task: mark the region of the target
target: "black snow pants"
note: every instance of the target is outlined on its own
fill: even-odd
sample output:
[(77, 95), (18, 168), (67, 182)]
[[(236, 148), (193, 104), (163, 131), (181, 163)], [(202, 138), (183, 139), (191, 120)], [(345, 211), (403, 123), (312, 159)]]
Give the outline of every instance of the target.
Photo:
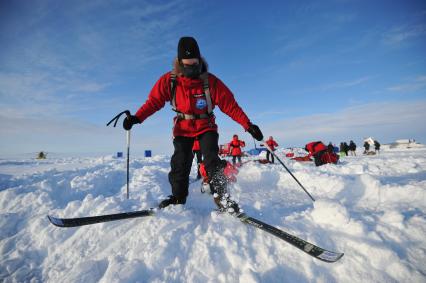
[[(188, 197), (189, 177), (194, 156), (192, 150), (192, 149), (195, 138), (179, 136), (174, 138), (174, 153), (171, 159), (171, 170), (169, 174), (169, 181), (171, 185), (173, 195), (178, 198), (182, 199)], [(226, 190), (226, 179), (223, 173), (223, 170), (226, 165), (226, 161), (220, 159), (218, 155), (219, 150), (218, 143), (219, 136), (217, 132), (213, 131), (209, 131), (202, 134), (198, 137), (200, 145), (201, 153), (203, 157), (203, 162), (210, 180), (210, 184), (213, 190), (217, 192), (221, 192)]]
[(274, 163), (274, 155), (268, 150), (267, 150), (266, 154), (266, 158), (269, 162), (270, 160), (270, 156), (271, 158), (271, 163)]

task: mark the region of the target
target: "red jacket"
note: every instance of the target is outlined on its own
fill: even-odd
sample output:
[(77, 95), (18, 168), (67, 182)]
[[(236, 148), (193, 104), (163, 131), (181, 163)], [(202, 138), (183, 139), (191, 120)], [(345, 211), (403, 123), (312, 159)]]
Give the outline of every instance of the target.
[[(236, 182), (236, 176), (238, 173), (239, 172), (238, 169), (229, 162), (226, 162), (226, 167), (224, 168), (224, 172), (223, 172), (228, 181), (232, 182)], [(200, 165), (200, 173), (203, 178), (203, 182), (209, 183), (209, 180), (205, 166), (203, 162), (201, 162)]]
[(318, 141), (317, 142), (313, 142), (306, 144), (305, 149), (305, 150), (309, 152), (309, 156), (312, 156), (322, 151), (327, 150), (327, 148), (322, 142)]
[(245, 142), (240, 140), (237, 138), (233, 138), (233, 140), (229, 143), (230, 145), (231, 151), (231, 155), (234, 156), (240, 156), (242, 154), (241, 147), (243, 147), (245, 146)]
[(278, 145), (275, 140), (271, 139), (269, 139), (265, 142), (270, 148), (270, 149), (274, 151), (276, 149), (274, 148), (278, 146)]
[(197, 139), (195, 139), (193, 144), (192, 151), (200, 151), (200, 147), (199, 140)]
[[(248, 129), (250, 120), (234, 99), (232, 92), (227, 88), (223, 82), (213, 75), (209, 73), (209, 87), (213, 109), (217, 104), (220, 110), (237, 122), (246, 130)], [(183, 77), (177, 77), (176, 93), (175, 96), (177, 110), (186, 114), (203, 114), (207, 112), (207, 106), (202, 109), (196, 108), (197, 96), (204, 93), (202, 80)], [(165, 103), (171, 100), (170, 79), (170, 71), (161, 77), (156, 83), (150, 93), (147, 100), (135, 114), (141, 122), (163, 107)], [(208, 131), (217, 131), (217, 127), (214, 116), (204, 119), (186, 120), (174, 118), (173, 136), (179, 136), (194, 137)]]

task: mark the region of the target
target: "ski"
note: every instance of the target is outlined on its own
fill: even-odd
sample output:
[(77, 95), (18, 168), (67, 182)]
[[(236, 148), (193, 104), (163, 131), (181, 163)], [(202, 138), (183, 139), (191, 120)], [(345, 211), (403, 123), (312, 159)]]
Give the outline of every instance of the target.
[[(275, 227), (249, 216), (244, 213), (230, 215), (237, 217), (242, 222), (256, 228), (260, 229), (281, 239), (301, 250), (315, 258), (330, 263), (338, 261), (344, 254), (331, 251), (324, 249)], [(76, 227), (93, 224), (126, 219), (151, 216), (155, 215), (155, 209), (151, 208), (151, 209), (113, 214), (84, 217), (70, 218), (59, 218), (51, 216), (47, 216), (50, 222), (57, 227)]]
[[(71, 218), (59, 218), (52, 216), (48, 215), (47, 217), (52, 224), (58, 227), (77, 227), (87, 225), (112, 221), (127, 219), (139, 217), (153, 216), (155, 212), (154, 213), (154, 208), (144, 210), (128, 212), (118, 213), (117, 214), (101, 215), (85, 217)], [(191, 184), (201, 180), (202, 179), (193, 179), (188, 182)]]
[(59, 218), (51, 216), (47, 216), (50, 222), (54, 225), (58, 227), (77, 227), (87, 225), (112, 221), (141, 217), (152, 216), (155, 214), (154, 209), (149, 209), (137, 211), (113, 214), (93, 216), (86, 217), (70, 218)]
[(290, 234), (282, 230), (249, 216), (244, 213), (239, 214), (235, 215), (240, 221), (253, 227), (258, 228), (283, 240), (301, 250), (313, 257), (322, 261), (332, 263), (337, 261), (345, 254), (327, 250), (317, 246), (302, 239), (296, 236)]

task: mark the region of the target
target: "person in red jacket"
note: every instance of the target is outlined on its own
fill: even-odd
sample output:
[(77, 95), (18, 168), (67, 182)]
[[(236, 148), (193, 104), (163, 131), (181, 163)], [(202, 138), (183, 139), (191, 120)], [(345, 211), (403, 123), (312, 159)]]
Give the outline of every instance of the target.
[[(266, 143), (269, 147), (272, 151), (275, 151), (275, 147), (279, 146), (278, 145), (276, 141), (274, 140), (272, 136), (271, 135), (265, 143)], [(268, 150), (266, 154), (266, 159), (272, 163), (274, 163), (274, 155)], [(270, 155), (271, 157), (271, 162), (269, 159)]]
[(241, 165), (241, 160), (242, 152), (241, 147), (245, 147), (245, 142), (241, 140), (240, 141), (237, 134), (233, 135), (233, 140), (229, 143), (230, 147), (230, 151), (232, 158), (233, 165), (237, 164), (236, 163), (236, 159), (238, 158), (238, 161)]
[(305, 145), (305, 150), (309, 152), (308, 156), (306, 157), (310, 158), (312, 156), (314, 157), (314, 161), (316, 166), (320, 166), (328, 163), (332, 163), (337, 164), (339, 157), (331, 150), (320, 141), (315, 141), (317, 142), (311, 142)]
[(205, 60), (201, 56), (198, 44), (193, 37), (182, 37), (178, 44), (177, 57), (174, 61), (173, 70), (161, 76), (152, 89), (146, 101), (135, 114), (125, 118), (123, 122), (123, 128), (129, 130), (135, 124), (141, 123), (154, 113), (164, 107), (166, 102), (170, 102), (177, 115), (174, 118), (173, 137), (174, 152), (170, 161), (171, 169), (169, 176), (169, 180), (173, 194), (159, 204), (160, 209), (172, 204), (185, 204), (188, 195), (189, 177), (193, 156), (191, 150), (196, 137), (199, 141), (204, 165), (208, 174), (211, 187), (215, 191), (214, 200), (220, 209), (225, 210), (229, 208), (239, 211), (238, 205), (229, 199), (229, 194), (227, 193), (225, 177), (223, 171), (226, 165), (226, 161), (219, 158), (218, 135), (218, 127), (215, 122), (213, 110), (217, 105), (220, 110), (237, 122), (257, 140), (263, 140), (263, 135), (259, 127), (252, 123), (236, 101), (233, 94), (223, 82), (214, 75), (208, 72), (208, 66)]
[(202, 161), (202, 156), (200, 148), (200, 146), (198, 138), (195, 138), (192, 149), (193, 154), (196, 156), (197, 166), (197, 179), (201, 179), (202, 175), (201, 177), (200, 169), (200, 165)]

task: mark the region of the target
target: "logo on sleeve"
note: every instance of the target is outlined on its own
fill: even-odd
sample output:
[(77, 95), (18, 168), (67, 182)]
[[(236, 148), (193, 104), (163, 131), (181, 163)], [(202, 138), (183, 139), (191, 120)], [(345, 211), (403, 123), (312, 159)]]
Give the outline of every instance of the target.
[(203, 98), (198, 98), (196, 101), (196, 108), (202, 110), (200, 109), (204, 109), (207, 105), (207, 101)]

